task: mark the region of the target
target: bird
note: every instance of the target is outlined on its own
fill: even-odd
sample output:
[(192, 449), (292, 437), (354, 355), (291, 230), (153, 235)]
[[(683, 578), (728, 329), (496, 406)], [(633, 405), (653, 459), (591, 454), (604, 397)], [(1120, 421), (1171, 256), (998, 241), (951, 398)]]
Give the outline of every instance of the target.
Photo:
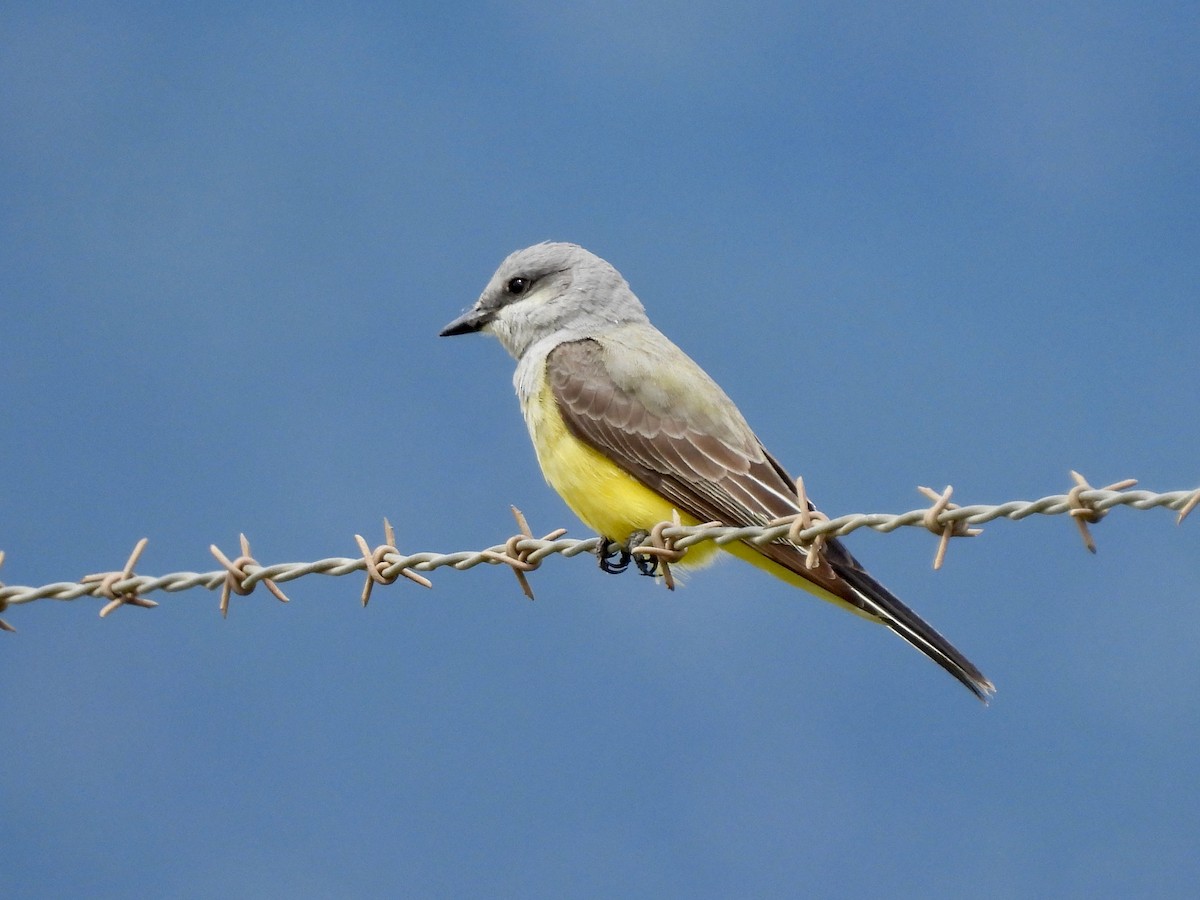
[[(758, 439), (733, 401), (701, 367), (652, 324), (641, 302), (614, 266), (577, 244), (547, 241), (519, 250), (505, 258), (472, 306), (442, 329), (440, 337), (480, 332), (495, 336), (517, 362), (513, 382), (543, 476), (587, 527), (600, 534), (602, 551), (611, 541), (627, 555), (655, 524), (677, 517), (685, 525), (715, 522), (735, 527), (758, 526), (802, 512), (797, 484)], [(810, 593), (890, 629), (943, 668), (986, 704), (995, 686), (964, 655), (864, 569), (839, 539), (827, 537), (810, 568), (807, 549), (785, 537), (768, 543), (730, 542), (723, 549)], [(721, 549), (711, 541), (689, 547), (685, 560), (692, 567), (708, 563)]]

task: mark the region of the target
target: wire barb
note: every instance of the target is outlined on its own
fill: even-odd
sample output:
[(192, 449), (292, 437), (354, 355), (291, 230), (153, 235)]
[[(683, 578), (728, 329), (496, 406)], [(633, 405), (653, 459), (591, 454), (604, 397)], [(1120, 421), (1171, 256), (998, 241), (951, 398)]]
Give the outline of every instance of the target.
[(137, 596), (135, 590), (129, 589), (118, 591), (115, 586), (132, 578), (136, 564), (148, 544), (148, 538), (143, 537), (137, 543), (122, 570), (116, 572), (98, 573), (84, 576), (80, 581), (81, 584), (97, 584), (95, 594), (108, 598), (109, 602), (99, 611), (99, 617), (104, 618), (121, 606), (126, 605), (148, 608), (157, 608), (158, 602)]
[[(800, 512), (791, 518), (791, 525), (786, 536), (790, 541), (803, 545), (800, 535), (816, 525), (830, 521), (826, 515), (815, 508), (807, 496), (803, 476), (798, 476), (795, 481)], [(820, 567), (821, 561), (820, 555), (827, 537), (825, 533), (819, 533), (808, 543), (805, 564), (808, 569), (814, 570)]]
[[(525, 596), (532, 601), (536, 599), (525, 573), (538, 569), (545, 554), (534, 559), (530, 558), (537, 548), (528, 546), (520, 547), (523, 543), (536, 541), (523, 513), (515, 506), (509, 507), (521, 532), (512, 536), (506, 542), (502, 554), (491, 550), (483, 551), (487, 558), (510, 566)], [(542, 542), (552, 542), (565, 535), (568, 529), (560, 528), (551, 532), (541, 539)]]
[(1176, 521), (1177, 525), (1181, 524), (1187, 516), (1200, 502), (1200, 487), (1197, 490), (1193, 491), (1187, 500), (1180, 509)]
[(250, 595), (260, 580), (280, 602), (286, 603), (290, 601), (269, 577), (255, 580), (253, 574), (248, 569), (254, 567), (260, 570), (264, 569), (250, 554), (250, 544), (244, 532), (240, 536), (241, 556), (231, 562), (215, 544), (210, 546), (210, 551), (226, 570), (227, 574), (223, 585), (220, 606), (220, 611), (223, 618), (227, 617), (231, 594), (235, 593), (242, 596)]
[[(1094, 554), (1098, 551), (1088, 526), (1099, 522), (1107, 513), (1107, 509), (1098, 508), (1094, 499), (1083, 497), (1084, 492), (1092, 492), (1096, 491), (1078, 471), (1071, 470), (1070, 474), (1076, 483), (1067, 496), (1070, 514), (1076, 523), (1087, 550)], [(1098, 490), (1102, 492), (1119, 492), (1137, 484), (1137, 479), (1125, 479)], [(1181, 513), (1178, 523), (1186, 513)]]
[(941, 517), (944, 512), (962, 508), (949, 500), (953, 492), (952, 486), (948, 485), (940, 494), (929, 487), (919, 486), (917, 490), (935, 502), (923, 515), (922, 524), (930, 531), (939, 537), (939, 543), (933, 563), (933, 570), (939, 570), (943, 565), (950, 538), (955, 536), (972, 537), (982, 533), (982, 529), (968, 527), (965, 521), (960, 519), (951, 519), (943, 522)]
[[(687, 549), (676, 549), (674, 538), (664, 535), (664, 528), (682, 526), (680, 515), (677, 509), (672, 509), (672, 521), (656, 523), (652, 528), (644, 541), (636, 547), (629, 548), (632, 554), (651, 558), (656, 561), (663, 576), (666, 587), (673, 592), (676, 585), (670, 567), (671, 563), (681, 561)], [(645, 574), (654, 574), (651, 569)]]
[(385, 543), (372, 550), (361, 535), (355, 534), (355, 539), (362, 553), (367, 576), (361, 597), (361, 603), (364, 608), (368, 605), (374, 584), (393, 584), (401, 575), (427, 588), (433, 588), (432, 582), (404, 565), (397, 568), (390, 566), (385, 569), (380, 568), (391, 557), (403, 559), (395, 544), (395, 531), (386, 517), (384, 521)]

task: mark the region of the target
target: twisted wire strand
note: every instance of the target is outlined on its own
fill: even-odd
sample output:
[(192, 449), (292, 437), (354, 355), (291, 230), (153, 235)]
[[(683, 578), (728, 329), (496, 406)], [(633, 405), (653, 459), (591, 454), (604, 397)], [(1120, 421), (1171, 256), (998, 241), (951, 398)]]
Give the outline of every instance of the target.
[[(504, 542), (482, 550), (404, 553), (394, 546), (394, 535), (386, 522), (387, 542), (371, 552), (358, 557), (331, 557), (310, 562), (284, 563), (262, 566), (250, 554), (249, 542), (242, 536), (242, 556), (231, 562), (214, 545), (211, 549), (224, 568), (202, 573), (184, 571), (158, 576), (137, 575), (132, 570), (146, 543), (140, 540), (123, 570), (34, 587), (0, 585), (0, 610), (40, 600), (72, 601), (86, 596), (107, 600), (102, 616), (122, 605), (156, 606), (144, 596), (156, 592), (174, 593), (200, 587), (210, 590), (223, 589), (222, 612), (227, 609), (230, 593), (247, 594), (263, 582), (280, 601), (288, 600), (276, 585), (314, 574), (341, 576), (367, 572), (368, 580), (362, 596), (366, 605), (372, 583), (390, 583), (403, 575), (428, 587), (430, 583), (420, 574), (446, 568), (465, 570), (482, 564), (510, 566), (528, 597), (533, 598), (524, 575), (552, 555), (596, 555), (602, 538), (571, 539), (563, 537), (564, 528), (540, 538), (534, 537), (524, 519), (514, 507), (521, 532)], [(940, 494), (923, 488), (935, 505), (896, 514), (850, 514), (828, 519), (818, 513), (784, 519), (763, 526), (735, 527), (711, 523), (690, 526), (667, 522), (653, 529), (660, 548), (645, 553), (671, 554), (707, 540), (722, 545), (735, 541), (763, 543), (787, 538), (807, 547), (819, 546), (821, 537), (843, 536), (864, 527), (886, 534), (903, 527), (927, 528), (943, 538), (938, 563), (948, 537), (976, 535), (975, 526), (1002, 518), (1018, 521), (1034, 515), (1069, 515), (1074, 518), (1090, 551), (1095, 547), (1086, 528), (1118, 505), (1143, 510), (1161, 507), (1177, 511), (1179, 523), (1200, 501), (1200, 489), (1159, 492), (1122, 489), (1136, 482), (1129, 480), (1096, 490), (1075, 472), (1076, 487), (1067, 494), (1050, 495), (1033, 501), (1015, 500), (996, 505), (958, 506), (949, 502), (950, 487)], [(364, 552), (370, 549), (360, 535), (356, 536)], [(12, 627), (0, 618), (0, 628), (12, 631)]]

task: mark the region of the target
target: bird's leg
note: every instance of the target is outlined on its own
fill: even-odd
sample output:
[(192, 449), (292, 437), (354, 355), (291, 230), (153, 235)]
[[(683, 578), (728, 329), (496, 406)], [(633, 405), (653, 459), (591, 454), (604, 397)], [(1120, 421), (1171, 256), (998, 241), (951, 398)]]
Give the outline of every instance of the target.
[[(640, 574), (653, 577), (658, 574), (659, 564), (658, 557), (654, 555), (633, 553), (633, 559)], [(650, 534), (642, 529), (631, 534), (628, 540), (628, 547), (631, 552), (650, 540)]]
[[(620, 574), (627, 569), (631, 561), (631, 553), (626, 547), (622, 546), (602, 535), (596, 552), (600, 569), (609, 574)], [(614, 546), (618, 548), (614, 551), (609, 548)]]

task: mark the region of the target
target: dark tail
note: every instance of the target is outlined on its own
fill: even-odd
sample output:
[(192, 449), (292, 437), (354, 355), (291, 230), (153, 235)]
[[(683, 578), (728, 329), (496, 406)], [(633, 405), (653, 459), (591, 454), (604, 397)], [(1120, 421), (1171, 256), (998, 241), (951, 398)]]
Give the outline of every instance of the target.
[(793, 544), (783, 541), (751, 546), (780, 565), (810, 581), (854, 607), (881, 621), (894, 632), (934, 661), (963, 684), (985, 704), (996, 689), (989, 679), (947, 640), (868, 573), (837, 539), (823, 545), (818, 568), (807, 569), (805, 553)]
[(995, 690), (993, 683), (972, 663), (946, 639), (862, 568), (854, 558), (840, 546), (826, 557), (836, 574), (852, 588), (860, 601), (857, 605), (881, 619), (890, 629), (945, 669), (986, 704)]

